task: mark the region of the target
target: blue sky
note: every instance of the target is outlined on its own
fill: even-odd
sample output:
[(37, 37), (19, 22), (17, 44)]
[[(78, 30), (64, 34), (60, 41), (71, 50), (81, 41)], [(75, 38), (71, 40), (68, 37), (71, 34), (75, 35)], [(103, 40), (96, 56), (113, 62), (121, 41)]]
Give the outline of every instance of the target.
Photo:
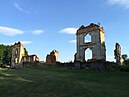
[[(59, 61), (69, 61), (74, 59), (74, 55), (76, 51), (76, 45), (75, 41), (76, 37), (75, 32), (76, 34), (76, 29), (80, 27), (82, 25), (88, 25), (91, 23), (96, 23), (100, 22), (102, 24), (100, 25), (104, 27), (105, 32), (106, 46), (107, 51), (106, 49), (107, 60), (113, 61), (114, 59), (114, 47), (116, 42), (118, 42), (122, 47), (122, 54), (129, 54), (129, 48), (128, 50), (129, 40), (128, 36), (129, 30), (129, 0), (0, 0), (0, 44), (4, 44), (8, 45), (13, 44), (18, 41), (22, 41), (22, 44), (23, 42), (25, 47), (29, 52), (29, 54), (36, 54), (39, 56), (40, 60), (46, 60), (46, 55), (50, 53), (53, 49), (55, 49), (59, 51)], [(88, 58), (90, 56), (88, 52), (87, 53)]]

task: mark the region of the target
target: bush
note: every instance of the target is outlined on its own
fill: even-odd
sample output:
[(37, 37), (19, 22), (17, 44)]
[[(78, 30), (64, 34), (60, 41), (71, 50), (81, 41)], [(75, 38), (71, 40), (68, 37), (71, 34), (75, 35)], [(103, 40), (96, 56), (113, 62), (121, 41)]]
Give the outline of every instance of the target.
[(128, 59), (124, 61), (125, 65), (125, 71), (129, 71), (129, 59)]
[(120, 71), (120, 65), (117, 64), (113, 62), (108, 62), (107, 65), (108, 63), (107, 68), (106, 70), (109, 71)]
[(87, 62), (96, 62), (98, 60), (96, 59), (88, 59)]
[(124, 61), (124, 62), (127, 67), (129, 67), (129, 59), (127, 60)]

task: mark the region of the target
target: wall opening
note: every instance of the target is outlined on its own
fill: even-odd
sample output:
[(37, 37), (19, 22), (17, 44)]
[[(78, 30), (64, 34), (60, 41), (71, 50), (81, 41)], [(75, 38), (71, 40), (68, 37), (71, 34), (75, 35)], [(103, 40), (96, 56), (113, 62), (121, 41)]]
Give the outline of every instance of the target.
[(92, 59), (92, 50), (90, 50), (89, 48), (85, 50), (85, 61), (90, 61), (88, 60)]
[(18, 49), (15, 50), (15, 55), (18, 55)]
[(15, 58), (15, 62), (13, 63), (17, 64), (18, 62), (18, 58)]
[(84, 43), (91, 42), (91, 35), (87, 34), (84, 38)]

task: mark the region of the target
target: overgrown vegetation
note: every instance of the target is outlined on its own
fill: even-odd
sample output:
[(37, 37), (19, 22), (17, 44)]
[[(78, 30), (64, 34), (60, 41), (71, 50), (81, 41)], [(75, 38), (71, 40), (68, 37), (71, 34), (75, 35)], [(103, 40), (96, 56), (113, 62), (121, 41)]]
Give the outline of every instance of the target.
[(129, 59), (125, 59), (127, 60), (124, 60), (123, 65), (124, 70), (122, 71), (128, 71), (129, 73)]
[(11, 63), (11, 56), (12, 50), (12, 46), (6, 46), (2, 44), (1, 46), (0, 44), (0, 66), (3, 67), (6, 65), (10, 65)]

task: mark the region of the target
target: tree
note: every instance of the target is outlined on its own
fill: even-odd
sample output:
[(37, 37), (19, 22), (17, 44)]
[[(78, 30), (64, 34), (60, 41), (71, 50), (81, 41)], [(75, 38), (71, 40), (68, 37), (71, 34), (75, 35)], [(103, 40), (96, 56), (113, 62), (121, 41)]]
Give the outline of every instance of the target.
[(4, 65), (3, 64), (3, 52), (5, 47), (2, 43), (0, 46), (0, 66)]
[(123, 60), (125, 61), (127, 58), (128, 57), (127, 54), (123, 54), (122, 57)]
[(124, 62), (126, 70), (125, 68), (125, 70), (128, 71), (129, 71), (129, 59), (126, 59)]
[(3, 66), (6, 65), (11, 65), (11, 59), (12, 47), (10, 46), (6, 46), (4, 49), (3, 53), (3, 57), (2, 60)]
[(25, 52), (25, 56), (28, 56), (28, 50), (27, 52), (26, 48), (24, 48)]

